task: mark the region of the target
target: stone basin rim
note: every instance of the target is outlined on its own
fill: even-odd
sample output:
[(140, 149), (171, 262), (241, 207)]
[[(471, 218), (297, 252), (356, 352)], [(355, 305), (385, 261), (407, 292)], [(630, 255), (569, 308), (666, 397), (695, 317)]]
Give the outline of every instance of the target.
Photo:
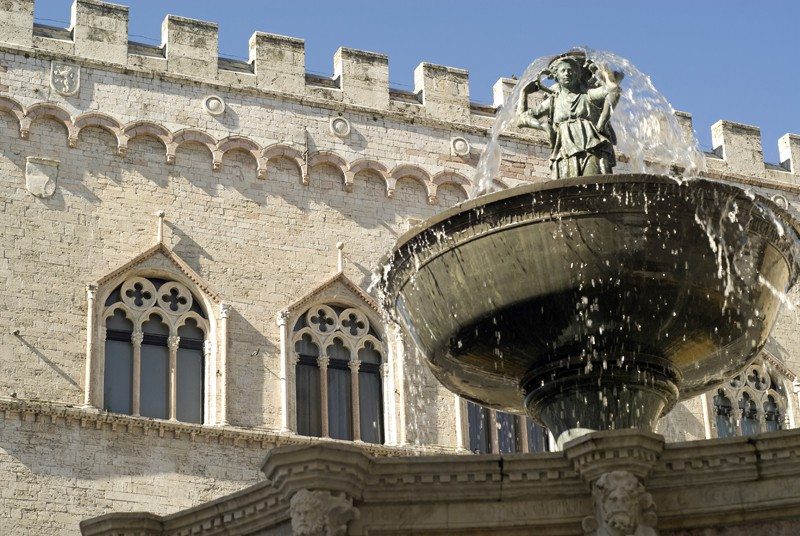
[[(551, 180), (530, 184), (521, 185), (466, 200), (429, 218), (411, 228), (399, 237), (389, 253), (381, 259), (381, 266), (386, 265), (394, 254), (414, 238), (424, 233), (430, 228), (456, 215), (512, 197), (572, 187), (590, 187), (595, 185), (643, 183), (682, 186), (690, 186), (702, 183), (710, 184), (716, 189), (726, 189), (747, 196), (747, 189), (741, 186), (705, 177), (695, 177), (679, 179), (662, 175), (648, 174), (610, 174)], [(753, 191), (750, 192), (758, 198), (758, 202), (763, 203), (784, 221), (790, 225), (798, 237), (800, 237), (800, 221), (789, 212), (770, 199)]]

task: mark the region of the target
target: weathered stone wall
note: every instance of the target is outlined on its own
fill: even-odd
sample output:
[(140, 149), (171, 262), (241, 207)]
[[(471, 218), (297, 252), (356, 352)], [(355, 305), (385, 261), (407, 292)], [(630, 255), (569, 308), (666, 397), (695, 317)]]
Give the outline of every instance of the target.
[(60, 418), (36, 420), (33, 414), (10, 415), (0, 421), (0, 471), (4, 484), (0, 493), (0, 531), (4, 534), (79, 534), (78, 523), (89, 515), (99, 515), (112, 511), (150, 511), (167, 514), (226, 495), (263, 479), (259, 469), (266, 451), (260, 444), (192, 441), (188, 438), (159, 437), (157, 431), (126, 431), (105, 426), (98, 429)]
[[(85, 287), (153, 245), (157, 209), (166, 211), (165, 243), (230, 304), (226, 414), (231, 425), (270, 432), (280, 428), (280, 348), (276, 314), (332, 275), (336, 269), (335, 242), (345, 242), (345, 275), (366, 289), (371, 271), (411, 221), (424, 219), (466, 198), (470, 177), (490, 126), (494, 108), (470, 103), (466, 71), (422, 63), (415, 73), (415, 92), (405, 93), (388, 88), (388, 59), (380, 54), (342, 49), (334, 57), (335, 80), (323, 80), (305, 74), (303, 41), (258, 32), (251, 40), (251, 64), (217, 62), (216, 25), (174, 17), (164, 20), (165, 49), (127, 44), (127, 9), (87, 0), (76, 2), (73, 33), (33, 28), (31, 0), (5, 0), (0, 7), (8, 23), (0, 27), (0, 273), (0, 397), (78, 405), (83, 402), (87, 306)], [(143, 435), (109, 425), (81, 427), (59, 420), (45, 422), (9, 416), (0, 422), (0, 478), (7, 482), (0, 507), (0, 534), (75, 534), (78, 520), (109, 511), (141, 510), (167, 514), (255, 482), (264, 448)], [(395, 392), (400, 443), (456, 449), (454, 398), (436, 382), (415, 356), (405, 353)], [(764, 166), (757, 128), (719, 122), (714, 131), (719, 155), (708, 162), (713, 174), (772, 188), (796, 202), (800, 138), (786, 135), (780, 142), (782, 166)], [(513, 134), (504, 138), (503, 180), (509, 185), (548, 177), (547, 150), (540, 138)], [(26, 187), (25, 167), (28, 156), (58, 160), (57, 185), (53, 197), (34, 197)], [(672, 439), (704, 438), (701, 405), (696, 399), (675, 410), (661, 429)], [(53, 61), (80, 67), (80, 88), (71, 96), (60, 95), (49, 82)], [(788, 313), (776, 332), (790, 370), (799, 370), (796, 318)], [(203, 99), (217, 94), (227, 106), (218, 117), (203, 110)], [(331, 133), (330, 120), (341, 117), (350, 122), (350, 134), (342, 138)], [(472, 145), (468, 155), (453, 155), (451, 141), (462, 136)], [(498, 82), (499, 98), (508, 93), (511, 81)]]

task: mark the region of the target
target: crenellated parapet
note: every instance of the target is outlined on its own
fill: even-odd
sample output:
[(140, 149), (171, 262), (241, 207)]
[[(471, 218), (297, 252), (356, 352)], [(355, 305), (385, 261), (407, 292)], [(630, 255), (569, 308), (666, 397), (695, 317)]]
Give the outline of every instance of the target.
[[(249, 59), (245, 61), (220, 58), (218, 48), (218, 27), (215, 23), (169, 15), (162, 22), (160, 47), (128, 41), (128, 7), (92, 0), (74, 0), (70, 26), (67, 30), (34, 23), (34, 0), (5, 0), (1, 5), (3, 23), (0, 27), (0, 48), (22, 50), (46, 59), (65, 60), (106, 69), (173, 78), (225, 89), (255, 92), (338, 110), (349, 108), (424, 121), (448, 129), (454, 128), (475, 133), (486, 133), (497, 111), (511, 94), (518, 81), (502, 77), (494, 84), (492, 104), (470, 102), (469, 75), (466, 70), (422, 62), (414, 71), (414, 90), (392, 89), (389, 80), (389, 58), (384, 54), (342, 47), (335, 52), (332, 65), (333, 77), (326, 77), (307, 73), (305, 67), (305, 42), (301, 39), (256, 31), (249, 39)], [(713, 147), (708, 163), (711, 174), (749, 177), (792, 183), (800, 183), (800, 135), (786, 134), (778, 141), (780, 162), (773, 164), (764, 163), (760, 132), (757, 127), (726, 121), (719, 121), (711, 127)], [(687, 135), (693, 131), (691, 115), (678, 111), (678, 120)], [(541, 143), (541, 139), (514, 132), (510, 135), (531, 143)], [(255, 154), (266, 150), (241, 141), (243, 148)], [(220, 148), (214, 147), (214, 166), (219, 167)], [(43, 103), (38, 113), (45, 113), (49, 104)], [(120, 151), (124, 151), (124, 136), (120, 136)], [(50, 109), (54, 118), (64, 114)], [(22, 132), (26, 118), (20, 120)]]

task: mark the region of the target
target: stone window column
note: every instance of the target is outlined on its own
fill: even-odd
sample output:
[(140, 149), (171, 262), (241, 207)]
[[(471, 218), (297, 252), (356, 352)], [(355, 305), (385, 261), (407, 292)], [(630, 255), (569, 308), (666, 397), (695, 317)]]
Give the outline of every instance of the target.
[(456, 438), (456, 447), (457, 451), (467, 451), (469, 447), (467, 440), (468, 435), (467, 424), (465, 420), (464, 402), (458, 395), (454, 394), (454, 410)]
[(385, 360), (379, 367), (382, 380), (383, 408), (384, 442), (388, 444), (394, 444), (395, 440), (393, 427), (393, 417), (392, 419), (394, 403), (394, 392), (391, 386), (389, 359), (388, 352)]
[(321, 406), (320, 410), (321, 420), (321, 437), (330, 437), (329, 432), (328, 398), (328, 367), (330, 360), (329, 356), (322, 355), (318, 358), (318, 362), (320, 371), (320, 402)]
[(351, 391), (352, 413), (352, 418), (353, 440), (361, 441), (360, 403), (359, 374), (361, 363), (358, 359), (353, 359), (348, 363), (351, 373)]
[[(294, 385), (294, 381), (290, 381), (290, 374), (293, 374), (297, 359), (295, 354), (293, 359), (289, 359), (288, 342), (288, 322), (289, 310), (283, 310), (278, 313), (277, 318), (277, 323), (279, 327), (280, 337), (280, 368), (281, 414), (281, 432), (288, 433), (293, 429), (290, 422), (290, 394), (289, 385)], [(290, 361), (296, 361), (292, 364)]]
[(499, 454), (499, 434), (497, 422), (497, 418), (496, 411), (492, 408), (489, 412), (489, 423), (490, 440), (492, 447), (492, 451)]
[[(104, 344), (107, 338), (107, 328), (105, 321), (101, 321), (98, 330), (98, 335), (102, 352), (97, 355), (97, 359), (94, 364), (95, 364), (98, 371), (94, 372), (93, 382), (102, 382), (105, 372), (105, 359)], [(104, 394), (103, 383), (99, 383), (100, 388), (96, 390), (94, 398), (93, 397), (94, 405), (98, 408), (103, 408), (105, 403), (104, 398)]]
[(94, 376), (96, 364), (95, 339), (94, 335), (95, 329), (95, 320), (96, 314), (95, 307), (95, 303), (97, 291), (97, 285), (91, 284), (86, 286), (87, 306), (87, 330), (86, 353), (86, 363), (84, 385), (84, 406), (92, 406), (96, 401)]
[(131, 338), (133, 349), (132, 378), (132, 387), (131, 412), (133, 416), (140, 416), (140, 401), (141, 379), (141, 347), (144, 335), (140, 325), (134, 327)]
[(407, 444), (406, 419), (405, 396), (405, 378), (404, 369), (405, 347), (401, 330), (396, 328), (394, 341), (396, 369), (394, 375), (395, 384), (389, 394), (393, 400), (395, 388), (400, 393), (399, 398), (399, 407), (396, 413), (395, 432), (395, 444), (402, 446)]
[(516, 417), (517, 425), (517, 435), (519, 439), (519, 452), (526, 453), (530, 452), (528, 433), (527, 426), (526, 417)]
[(177, 420), (177, 352), (179, 345), (180, 337), (176, 335), (168, 337), (169, 359), (169, 420)]
[[(207, 393), (218, 393), (218, 383), (215, 375), (210, 367), (212, 356), (213, 342), (207, 337), (203, 344), (203, 357), (205, 366), (213, 373), (205, 374), (206, 379), (205, 386)], [(216, 415), (216, 403), (215, 396), (205, 396), (204, 424), (213, 424), (213, 415)], [(225, 384), (219, 381), (223, 390), (225, 389)]]
[(220, 341), (218, 353), (219, 359), (219, 363), (218, 367), (219, 373), (219, 398), (220, 402), (219, 415), (219, 421), (220, 425), (228, 425), (227, 414), (227, 392), (228, 388), (227, 375), (228, 366), (227, 361), (228, 320), (231, 307), (227, 304), (220, 304), (219, 309), (219, 337)]

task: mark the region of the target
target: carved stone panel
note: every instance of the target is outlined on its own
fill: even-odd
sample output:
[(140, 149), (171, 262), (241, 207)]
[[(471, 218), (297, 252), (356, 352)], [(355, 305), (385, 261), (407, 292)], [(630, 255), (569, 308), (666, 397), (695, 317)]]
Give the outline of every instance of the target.
[(51, 66), (50, 86), (59, 94), (65, 96), (71, 96), (77, 94), (80, 88), (80, 66), (79, 66), (52, 61)]
[(342, 495), (337, 495), (327, 491), (312, 491), (301, 489), (293, 495), (290, 501), (290, 509), (292, 532), (295, 536), (344, 536), (347, 532), (347, 525), (354, 519), (358, 517), (358, 510), (352, 504), (351, 500)]
[(622, 470), (616, 470), (602, 475), (592, 486), (592, 495), (595, 508), (595, 515), (584, 518), (582, 525), (586, 536), (657, 536), (658, 532), (656, 528), (657, 518), (652, 497), (633, 473)]
[(49, 198), (54, 194), (57, 183), (58, 169), (59, 161), (55, 160), (37, 157), (28, 157), (26, 160), (26, 166), (25, 173), (27, 190), (36, 197), (45, 198)]

